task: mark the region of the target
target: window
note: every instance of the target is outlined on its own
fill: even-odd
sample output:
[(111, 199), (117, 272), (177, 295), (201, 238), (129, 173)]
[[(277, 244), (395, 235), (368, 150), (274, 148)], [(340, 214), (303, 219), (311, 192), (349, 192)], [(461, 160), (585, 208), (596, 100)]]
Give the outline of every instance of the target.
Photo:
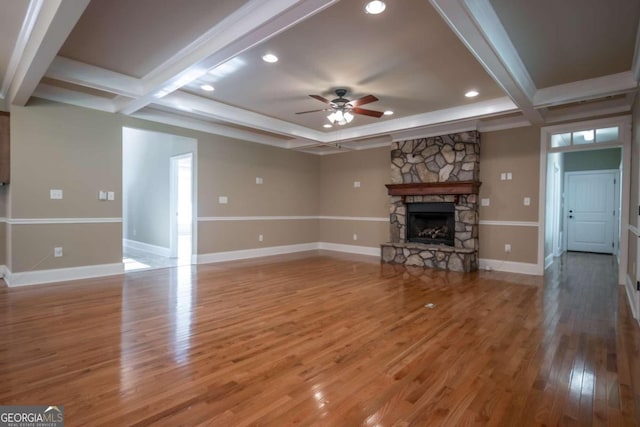
[(613, 127), (590, 129), (564, 133), (560, 133), (551, 135), (550, 144), (551, 148), (558, 148), (583, 145), (592, 144), (599, 144), (604, 143), (617, 142), (619, 138), (619, 129), (618, 125)]

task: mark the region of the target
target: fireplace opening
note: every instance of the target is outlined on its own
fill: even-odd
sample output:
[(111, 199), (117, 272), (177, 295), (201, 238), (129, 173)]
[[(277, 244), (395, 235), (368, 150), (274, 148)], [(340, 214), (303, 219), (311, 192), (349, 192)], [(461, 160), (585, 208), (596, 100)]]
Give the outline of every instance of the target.
[(429, 244), (442, 244), (454, 246), (455, 242), (455, 203), (411, 203), (407, 205), (407, 241)]

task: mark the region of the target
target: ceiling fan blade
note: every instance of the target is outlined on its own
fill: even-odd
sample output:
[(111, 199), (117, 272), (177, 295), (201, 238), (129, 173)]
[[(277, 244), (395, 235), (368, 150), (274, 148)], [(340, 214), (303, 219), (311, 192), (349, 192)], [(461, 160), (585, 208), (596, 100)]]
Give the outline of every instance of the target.
[(322, 102), (330, 105), (334, 105), (331, 101), (319, 95), (308, 95), (311, 97)]
[(316, 112), (327, 111), (331, 111), (331, 109), (315, 109), (317, 110), (312, 110), (300, 112), (296, 112), (295, 114), (303, 114)]
[(385, 114), (382, 112), (355, 107), (350, 111), (353, 112), (353, 113), (363, 115), (379, 118)]
[(357, 107), (357, 106), (366, 104), (378, 101), (378, 98), (372, 95), (368, 95), (349, 102), (347, 103), (353, 107)]

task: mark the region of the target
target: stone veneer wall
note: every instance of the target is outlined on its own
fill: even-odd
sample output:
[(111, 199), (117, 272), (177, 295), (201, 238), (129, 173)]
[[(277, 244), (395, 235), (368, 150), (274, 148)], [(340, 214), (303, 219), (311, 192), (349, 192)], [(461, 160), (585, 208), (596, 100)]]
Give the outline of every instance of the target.
[[(402, 197), (397, 196), (391, 197), (390, 220), (390, 229), (391, 243), (382, 245), (382, 258), (384, 262), (401, 263), (447, 269), (457, 271), (473, 271), (478, 269), (478, 233), (479, 229), (478, 196), (475, 194), (461, 195), (406, 196), (404, 202)], [(476, 131), (396, 142), (391, 145), (391, 178), (393, 184), (426, 183), (465, 181), (479, 181), (480, 134)], [(443, 245), (428, 245), (406, 242), (406, 203), (435, 202), (456, 202), (455, 211), (455, 244), (453, 248)]]

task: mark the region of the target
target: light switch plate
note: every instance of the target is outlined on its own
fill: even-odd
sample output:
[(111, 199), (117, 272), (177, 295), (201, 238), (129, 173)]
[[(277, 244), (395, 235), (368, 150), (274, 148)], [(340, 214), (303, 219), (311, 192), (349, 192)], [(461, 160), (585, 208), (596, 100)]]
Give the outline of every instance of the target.
[(98, 199), (102, 201), (107, 200), (107, 193), (108, 192), (100, 190), (102, 191), (99, 191)]
[(531, 202), (531, 201), (530, 197), (525, 197), (523, 201), (524, 206), (530, 206)]
[(354, 188), (360, 188), (361, 186), (361, 182), (359, 181), (354, 181), (354, 185), (353, 183)]
[(263, 184), (263, 178), (261, 177), (256, 177), (256, 184)]
[(219, 204), (226, 204), (228, 203), (228, 199), (227, 196), (219, 196), (218, 199)]
[(504, 181), (505, 179), (506, 181), (506, 172), (505, 174), (504, 172), (500, 174), (500, 179)]
[(113, 191), (109, 191), (107, 194), (107, 200), (112, 201), (116, 200), (115, 199), (115, 193)]
[(54, 257), (62, 257), (63, 255), (63, 248), (61, 247), (55, 247), (54, 250)]
[(482, 198), (481, 201), (481, 206), (490, 206), (490, 199), (488, 198)]
[(50, 199), (63, 199), (63, 190), (61, 189), (50, 189)]
[(512, 180), (512, 174), (513, 173), (509, 172), (507, 174), (507, 180)]

